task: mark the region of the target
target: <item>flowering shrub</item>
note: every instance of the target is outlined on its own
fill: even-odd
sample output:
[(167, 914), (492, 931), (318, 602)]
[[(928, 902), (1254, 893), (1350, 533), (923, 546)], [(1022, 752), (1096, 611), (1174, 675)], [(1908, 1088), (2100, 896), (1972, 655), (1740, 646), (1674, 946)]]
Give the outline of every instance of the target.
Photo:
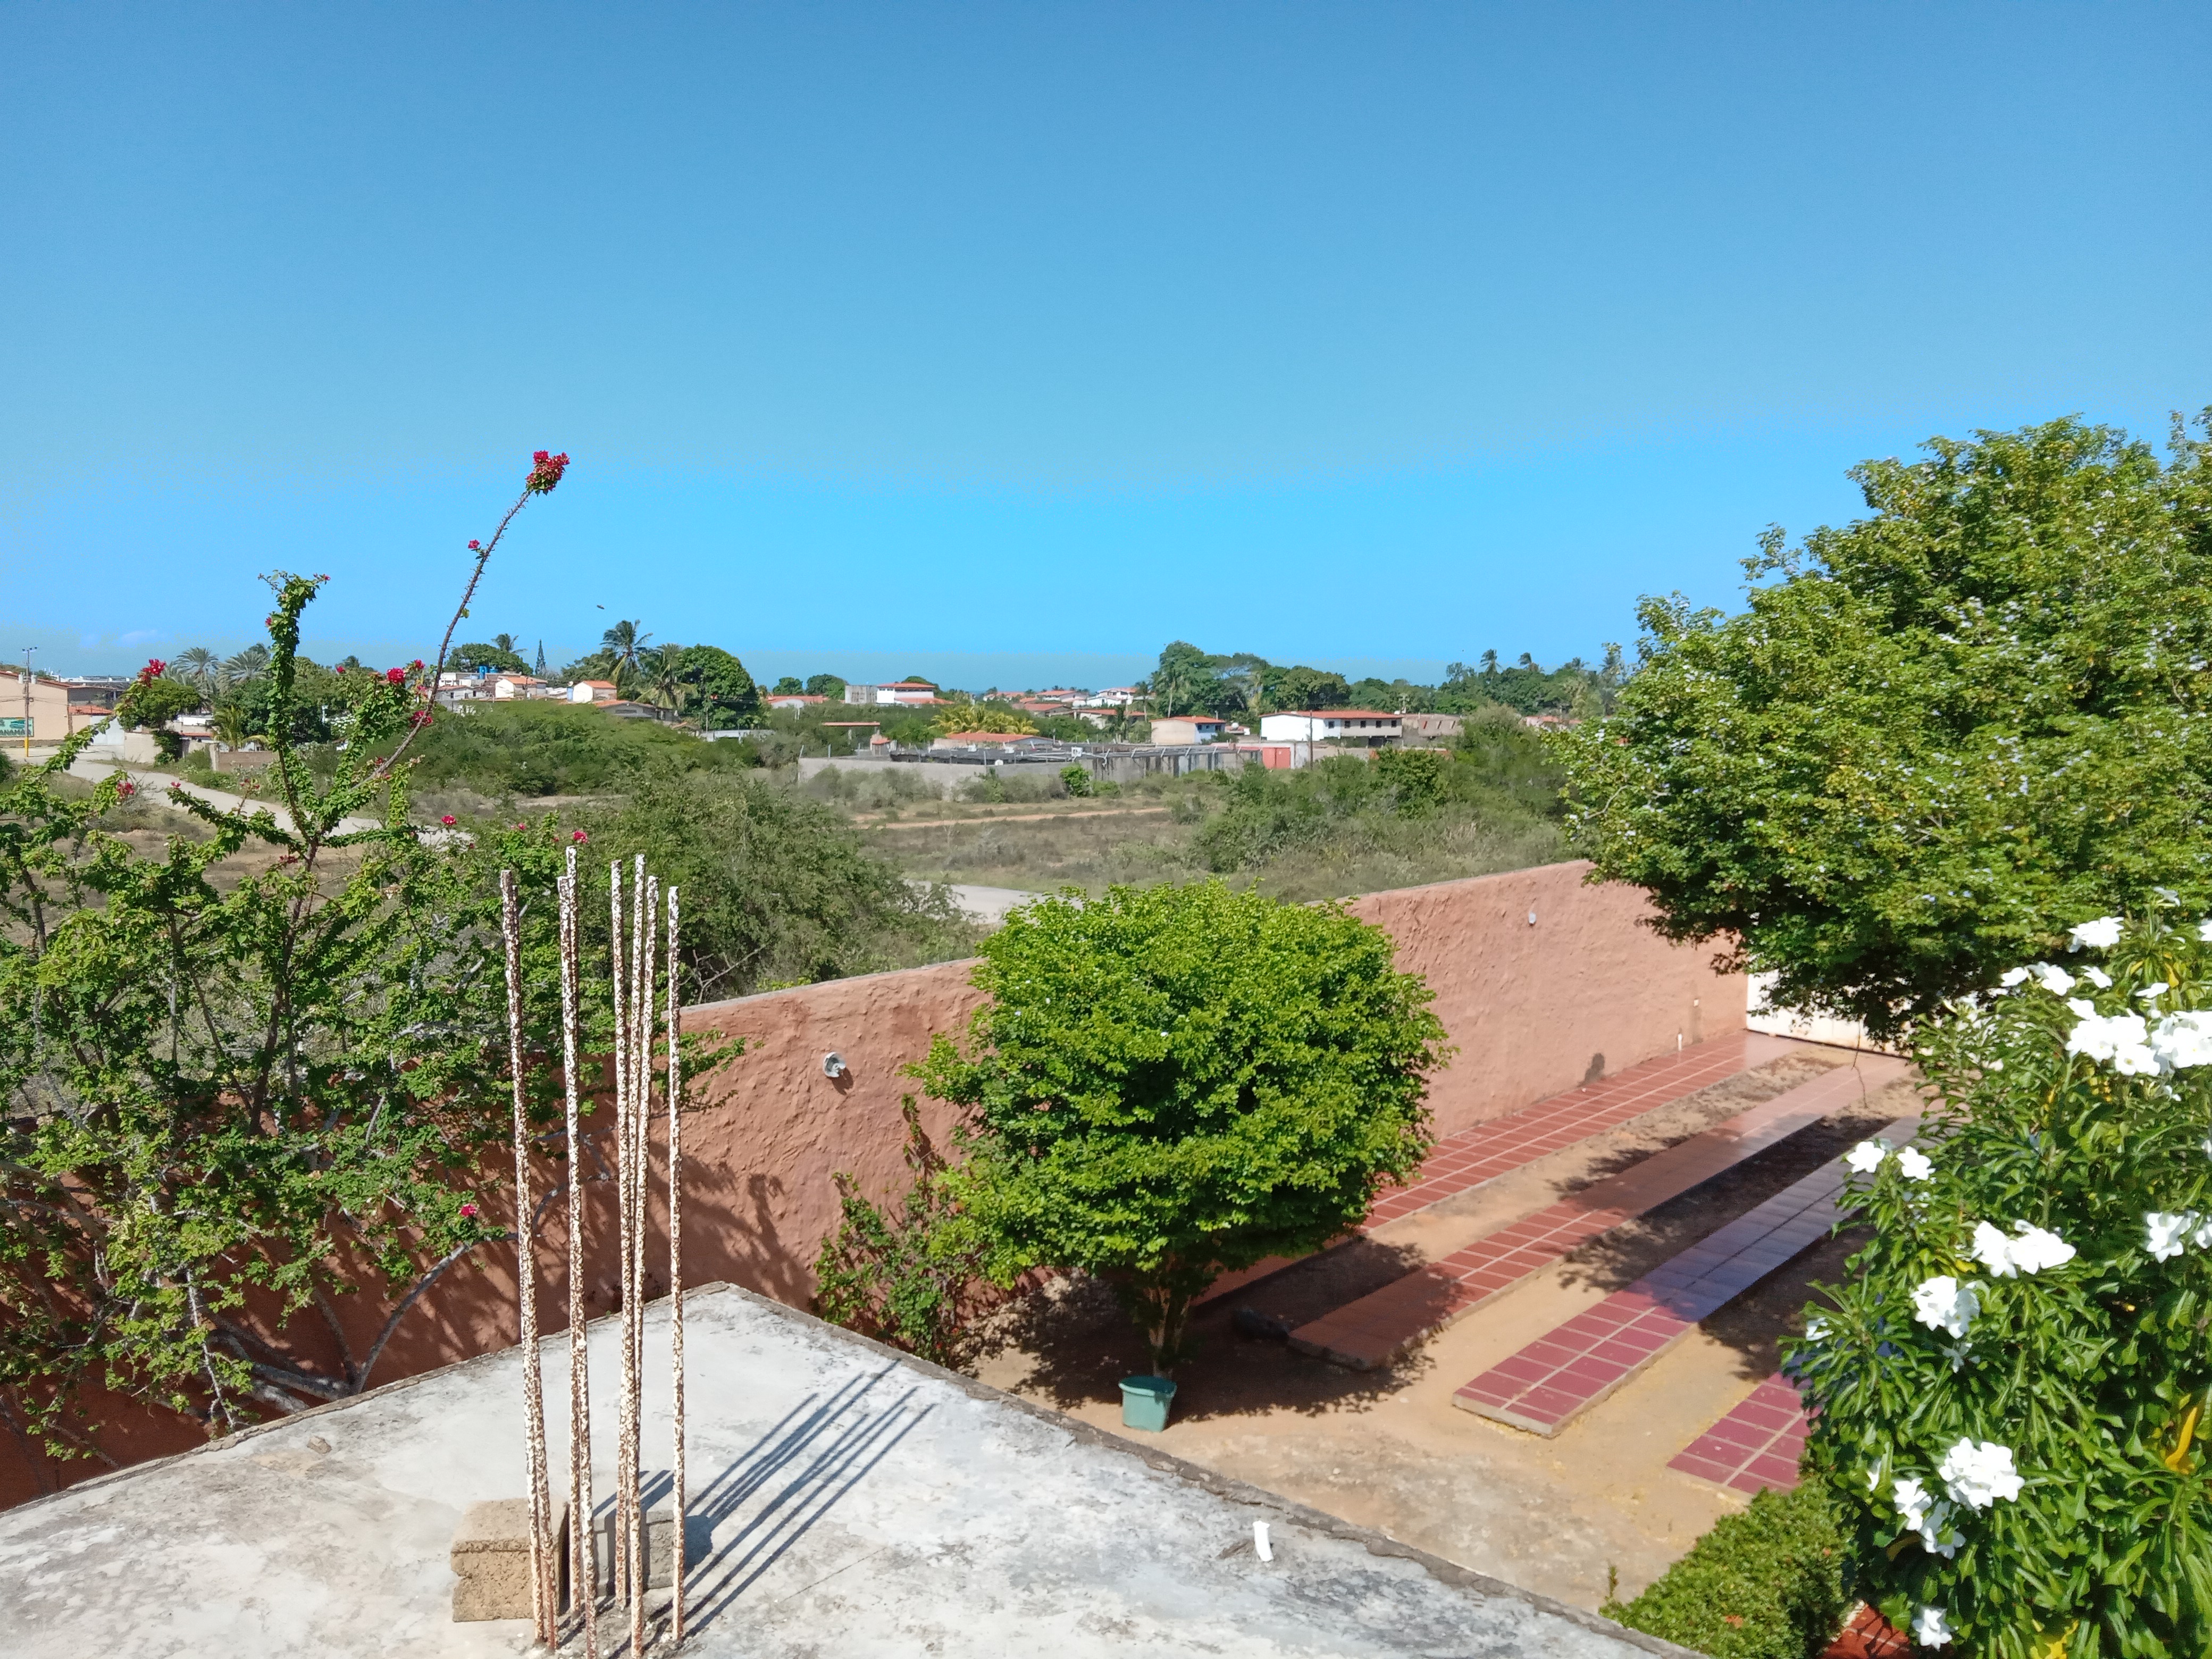
[[(85, 798), (53, 787), (91, 737), (82, 732), (0, 791), (0, 1424), (58, 1455), (106, 1457), (93, 1410), (102, 1392), (184, 1413), (216, 1433), (370, 1387), (393, 1330), (427, 1287), (504, 1230), (487, 1219), (470, 1190), (483, 1146), (505, 1139), (511, 1106), (497, 870), (515, 867), (525, 893), (526, 1040), (538, 1053), (559, 1052), (552, 890), (565, 852), (554, 827), (424, 837), (408, 819), (408, 769), (385, 751), (420, 716), (429, 678), (420, 662), (372, 678), (349, 711), (350, 741), (320, 780), (294, 749), (301, 616), (325, 580), (276, 573), (269, 620), (270, 809), (225, 814), (177, 788), (171, 798), (210, 832), (144, 854), (101, 824), (129, 785), (114, 775)], [(156, 696), (187, 692), (155, 662), (121, 700), (125, 718), (151, 720)], [(528, 1073), (533, 1107), (550, 1119), (556, 1105), (550, 1066)], [(249, 848), (276, 854), (257, 869), (216, 868)], [(374, 1304), (365, 1321), (339, 1316), (349, 1293)], [(586, 996), (586, 1018), (603, 1023), (602, 997)]]
[(2212, 1502), (2200, 1432), (2212, 1364), (2212, 921), (2180, 928), (2165, 908), (2136, 922), (2103, 917), (2073, 929), (2063, 960), (2021, 966), (1923, 1027), (1921, 1060), (1937, 1104), (1917, 1149), (1863, 1144), (1846, 1161), (1875, 1234), (1790, 1358), (1818, 1418), (1808, 1456), (1854, 1540), (1863, 1595), (1922, 1645), (2017, 1659), (2200, 1654), (2212, 1644)]

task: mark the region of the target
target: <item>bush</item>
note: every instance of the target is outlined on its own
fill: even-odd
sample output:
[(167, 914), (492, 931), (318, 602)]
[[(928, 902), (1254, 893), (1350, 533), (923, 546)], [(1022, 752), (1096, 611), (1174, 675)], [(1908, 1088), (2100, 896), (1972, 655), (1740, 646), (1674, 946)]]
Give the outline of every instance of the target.
[(966, 1050), (940, 1033), (916, 1072), (932, 1097), (970, 1108), (960, 1164), (945, 1176), (1001, 1285), (1036, 1267), (1082, 1269), (1115, 1282), (1164, 1373), (1177, 1361), (1190, 1301), (1222, 1272), (1317, 1249), (1364, 1217), (1382, 1183), (1415, 1170), (1430, 1149), (1425, 1078), (1446, 1055), (1425, 982), (1395, 969), (1390, 936), (1329, 906), (1294, 906), (1212, 883), (1140, 890), (1120, 886), (1086, 903), (1067, 896), (1018, 908), (986, 942), (974, 982), (992, 998), (972, 1018)]
[(1809, 1481), (1786, 1493), (1769, 1489), (1758, 1492), (1745, 1512), (1723, 1518), (1657, 1581), (1626, 1604), (1608, 1598), (1600, 1611), (1622, 1624), (1721, 1659), (1806, 1659), (1820, 1653), (1837, 1632), (1852, 1601), (1851, 1576), (1844, 1540), (1819, 1485)]
[(616, 717), (590, 707), (544, 701), (477, 703), (464, 712), (441, 710), (410, 750), (416, 787), (466, 787), (488, 795), (538, 796), (594, 792), (620, 787), (646, 765), (734, 772), (758, 763), (738, 743), (708, 743), (653, 720)]
[[(684, 996), (702, 1001), (746, 994), (769, 983), (801, 983), (956, 957), (970, 949), (974, 933), (941, 890), (915, 885), (864, 848), (856, 832), (833, 811), (769, 781), (758, 772), (691, 769), (657, 764), (632, 774), (624, 799), (582, 810), (572, 820), (589, 833), (593, 862), (603, 871), (609, 860), (643, 854), (664, 884), (681, 888)], [(587, 932), (605, 927), (601, 917), (586, 917)]]
[(908, 1132), (904, 1158), (915, 1178), (895, 1215), (887, 1214), (862, 1195), (853, 1176), (841, 1172), (832, 1177), (840, 1193), (841, 1224), (837, 1233), (824, 1242), (817, 1261), (814, 1310), (821, 1317), (949, 1367), (962, 1358), (972, 1319), (992, 1301), (976, 1243), (953, 1224), (955, 1211), (942, 1179), (946, 1164), (921, 1127), (914, 1097), (902, 1101)]
[(1819, 1416), (1807, 1450), (1863, 1566), (1867, 1599), (1922, 1643), (2009, 1659), (2161, 1659), (2212, 1649), (2212, 1506), (2201, 1420), (2212, 1375), (2204, 1334), (2212, 1297), (2212, 1165), (2206, 1154), (2212, 1093), (2212, 922), (2176, 929), (2158, 913), (2129, 925), (2105, 917), (2074, 930), (2074, 945), (2109, 954), (2010, 971), (2001, 994), (1959, 1006), (1923, 1029), (1920, 1060), (1942, 1111), (1917, 1148), (1893, 1153), (1872, 1142), (1854, 1152), (1855, 1194), (1875, 1231), (1790, 1359)]

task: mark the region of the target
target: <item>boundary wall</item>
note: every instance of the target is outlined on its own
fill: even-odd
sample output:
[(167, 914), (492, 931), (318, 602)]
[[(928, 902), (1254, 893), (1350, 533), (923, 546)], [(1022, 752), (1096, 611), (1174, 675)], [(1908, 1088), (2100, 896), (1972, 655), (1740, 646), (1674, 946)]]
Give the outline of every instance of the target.
[[(834, 1172), (847, 1171), (877, 1200), (904, 1191), (902, 1097), (917, 1089), (901, 1067), (922, 1057), (934, 1032), (960, 1030), (982, 997), (969, 984), (972, 960), (810, 985), (686, 1010), (686, 1033), (744, 1037), (745, 1053), (686, 1085), (685, 1278), (695, 1285), (725, 1279), (796, 1306), (809, 1302), (814, 1259), (839, 1218)], [(1743, 978), (1714, 973), (1702, 949), (1671, 945), (1639, 923), (1650, 913), (1636, 889), (1584, 884), (1589, 865), (1577, 862), (1361, 896), (1348, 908), (1395, 936), (1400, 967), (1425, 975), (1456, 1055), (1431, 1083), (1436, 1133), (1446, 1136), (1666, 1051), (1742, 1029), (1747, 1001)], [(492, 1247), (450, 1273), (408, 1314), (370, 1381), (384, 1383), (516, 1341), (513, 1253)], [(611, 1133), (604, 1109), (586, 1146), (587, 1309), (595, 1317), (617, 1307), (611, 1188), (598, 1146)], [(180, 1449), (198, 1437), (189, 1425), (128, 1408), (113, 1415), (107, 1445), (125, 1462)], [(13, 1436), (0, 1435), (0, 1507), (103, 1469), (83, 1461), (36, 1471)], [(356, 1297), (337, 1310), (355, 1357), (372, 1344), (379, 1311), (372, 1297)], [(556, 1202), (539, 1233), (542, 1261), (565, 1261), (566, 1233)], [(665, 1241), (647, 1244), (647, 1294), (665, 1295)], [(921, 1121), (933, 1138), (950, 1136), (952, 1109), (923, 1098)], [(548, 1333), (565, 1328), (565, 1288), (541, 1298), (540, 1323)], [(488, 1170), (482, 1201), (495, 1215), (507, 1179)], [(560, 1165), (538, 1170), (538, 1193), (563, 1177)], [(655, 1130), (656, 1177), (665, 1193), (662, 1130)], [(335, 1371), (341, 1360), (334, 1345), (320, 1361)]]

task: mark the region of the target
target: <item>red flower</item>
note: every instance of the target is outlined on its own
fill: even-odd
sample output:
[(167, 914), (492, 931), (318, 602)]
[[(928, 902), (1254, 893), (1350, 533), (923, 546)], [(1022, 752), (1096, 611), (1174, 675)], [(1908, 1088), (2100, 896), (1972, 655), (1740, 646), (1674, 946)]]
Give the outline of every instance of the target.
[(526, 823), (519, 823), (514, 828), (518, 831), (522, 831), (526, 830), (527, 826)]
[(418, 659), (413, 660), (410, 665), (412, 669), (420, 670), (424, 666), (422, 659)]
[(390, 684), (396, 685), (404, 684), (406, 678), (406, 671), (396, 666), (387, 670), (386, 677)]
[(525, 485), (527, 493), (550, 493), (560, 482), (569, 460), (567, 453), (554, 454), (544, 450), (533, 453), (533, 466)]
[(410, 717), (410, 724), (414, 728), (419, 729), (431, 723), (433, 716), (429, 709), (418, 709)]
[(459, 1214), (463, 1218), (474, 1219), (478, 1213), (478, 1207), (473, 1201), (463, 1203), (459, 1207)]
[(138, 678), (143, 682), (149, 682), (164, 672), (167, 665), (163, 659), (150, 659), (140, 672)]
[(477, 539), (471, 539), (467, 544), (469, 550), (477, 551), (481, 550), (480, 541)]
[(441, 820), (441, 824), (449, 827), (453, 826), (458, 822), (453, 815), (442, 815)]
[(136, 785), (127, 779), (119, 783), (118, 792), (119, 796), (127, 797), (136, 793)]
[(587, 833), (580, 830), (572, 831), (572, 841), (578, 843), (587, 842), (589, 838)]

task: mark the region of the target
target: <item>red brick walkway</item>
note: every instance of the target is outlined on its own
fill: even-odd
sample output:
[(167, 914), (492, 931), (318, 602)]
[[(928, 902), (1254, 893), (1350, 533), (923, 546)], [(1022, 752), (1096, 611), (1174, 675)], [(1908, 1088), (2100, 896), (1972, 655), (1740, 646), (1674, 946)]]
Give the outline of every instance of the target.
[[(1830, 1161), (1630, 1285), (1567, 1321), (1461, 1388), (1453, 1397), (1455, 1406), (1547, 1437), (1604, 1399), (1687, 1335), (1702, 1321), (1826, 1234), (1837, 1218), (1835, 1200), (1844, 1189), (1844, 1166), (1839, 1159)], [(1917, 1118), (1893, 1122), (1881, 1133), (1899, 1145), (1917, 1131)]]
[(1515, 1223), (1295, 1330), (1292, 1346), (1358, 1370), (1373, 1369), (1591, 1239), (1694, 1188), (1907, 1072), (1907, 1062), (1887, 1056), (1862, 1055), (1856, 1065), (1838, 1067)]
[(1377, 1200), (1364, 1224), (1371, 1229), (1505, 1174), (1727, 1078), (1803, 1048), (1790, 1040), (1739, 1031), (1641, 1063), (1613, 1075), (1467, 1129), (1439, 1142), (1412, 1184), (1389, 1191)]
[(1795, 1384), (1779, 1372), (1767, 1379), (1669, 1463), (1668, 1467), (1750, 1495), (1768, 1486), (1785, 1492), (1797, 1485), (1799, 1463), (1809, 1425)]

